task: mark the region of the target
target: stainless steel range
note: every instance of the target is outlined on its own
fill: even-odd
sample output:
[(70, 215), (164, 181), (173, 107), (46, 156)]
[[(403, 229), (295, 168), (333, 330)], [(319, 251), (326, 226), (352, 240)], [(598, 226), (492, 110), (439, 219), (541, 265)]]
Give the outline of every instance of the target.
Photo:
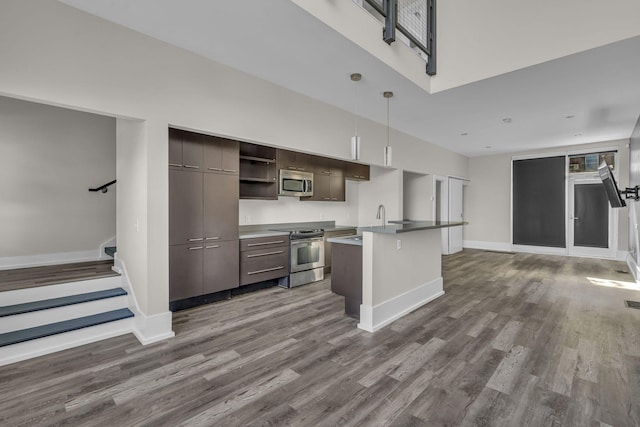
[(324, 232), (322, 229), (296, 229), (294, 230), (280, 230), (290, 232), (290, 273), (288, 282), (286, 287), (294, 287), (310, 283), (324, 279), (324, 244), (323, 240)]

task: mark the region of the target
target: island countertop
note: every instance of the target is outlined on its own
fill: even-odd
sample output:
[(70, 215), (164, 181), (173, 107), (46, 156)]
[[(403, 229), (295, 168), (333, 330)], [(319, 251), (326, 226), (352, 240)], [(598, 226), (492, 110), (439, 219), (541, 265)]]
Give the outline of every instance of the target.
[(468, 222), (431, 221), (417, 221), (415, 222), (411, 222), (399, 224), (389, 224), (382, 226), (360, 227), (358, 232), (368, 232), (388, 234), (394, 234), (417, 231), (461, 226), (468, 224)]

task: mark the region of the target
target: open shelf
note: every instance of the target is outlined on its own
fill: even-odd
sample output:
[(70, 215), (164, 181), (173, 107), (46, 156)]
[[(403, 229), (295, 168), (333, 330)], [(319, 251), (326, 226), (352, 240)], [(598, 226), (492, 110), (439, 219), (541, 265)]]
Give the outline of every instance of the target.
[(276, 164), (276, 148), (247, 143), (240, 143), (240, 170), (239, 174), (240, 186), (240, 199), (259, 199), (272, 200), (277, 199), (277, 190), (278, 184), (276, 179), (277, 175)]
[(250, 177), (244, 177), (240, 176), (240, 181), (252, 182), (267, 183), (275, 183), (275, 178), (270, 178)]
[(244, 155), (240, 155), (240, 160), (259, 162), (269, 164), (275, 163), (276, 162), (275, 158), (267, 158), (259, 157)]

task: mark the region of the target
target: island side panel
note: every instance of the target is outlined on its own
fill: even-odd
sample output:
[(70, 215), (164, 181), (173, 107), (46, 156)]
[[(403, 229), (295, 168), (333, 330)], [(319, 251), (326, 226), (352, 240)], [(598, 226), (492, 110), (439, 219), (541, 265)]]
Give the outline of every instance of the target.
[[(433, 229), (394, 234), (363, 232), (363, 301), (360, 312), (361, 316), (359, 327), (369, 331), (375, 331), (432, 300), (444, 294), (441, 272), (441, 245), (439, 229)], [(398, 239), (402, 247), (398, 250)]]

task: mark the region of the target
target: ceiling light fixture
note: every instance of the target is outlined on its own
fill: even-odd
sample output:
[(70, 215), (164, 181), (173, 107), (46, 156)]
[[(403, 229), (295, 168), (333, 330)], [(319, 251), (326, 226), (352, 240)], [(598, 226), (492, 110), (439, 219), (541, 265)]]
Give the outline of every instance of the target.
[[(358, 98), (357, 85), (358, 84), (354, 85), (355, 89), (354, 102), (354, 135), (351, 139), (351, 160), (360, 160), (361, 141), (358, 133), (358, 114), (357, 116)], [(363, 76), (360, 73), (353, 73), (350, 77), (353, 82), (359, 82)]]
[(463, 132), (462, 131), (461, 136), (466, 136), (469, 134), (467, 132)]
[(575, 117), (574, 115), (568, 115), (564, 117), (567, 119), (571, 119)]
[(511, 123), (512, 121), (513, 120), (509, 117), (505, 117), (507, 118), (503, 118), (502, 121), (505, 123)]
[(388, 167), (392, 165), (392, 148), (390, 145), (390, 112), (389, 103), (390, 99), (394, 94), (390, 91), (384, 91), (383, 95), (387, 102), (387, 144), (384, 149), (384, 166)]

